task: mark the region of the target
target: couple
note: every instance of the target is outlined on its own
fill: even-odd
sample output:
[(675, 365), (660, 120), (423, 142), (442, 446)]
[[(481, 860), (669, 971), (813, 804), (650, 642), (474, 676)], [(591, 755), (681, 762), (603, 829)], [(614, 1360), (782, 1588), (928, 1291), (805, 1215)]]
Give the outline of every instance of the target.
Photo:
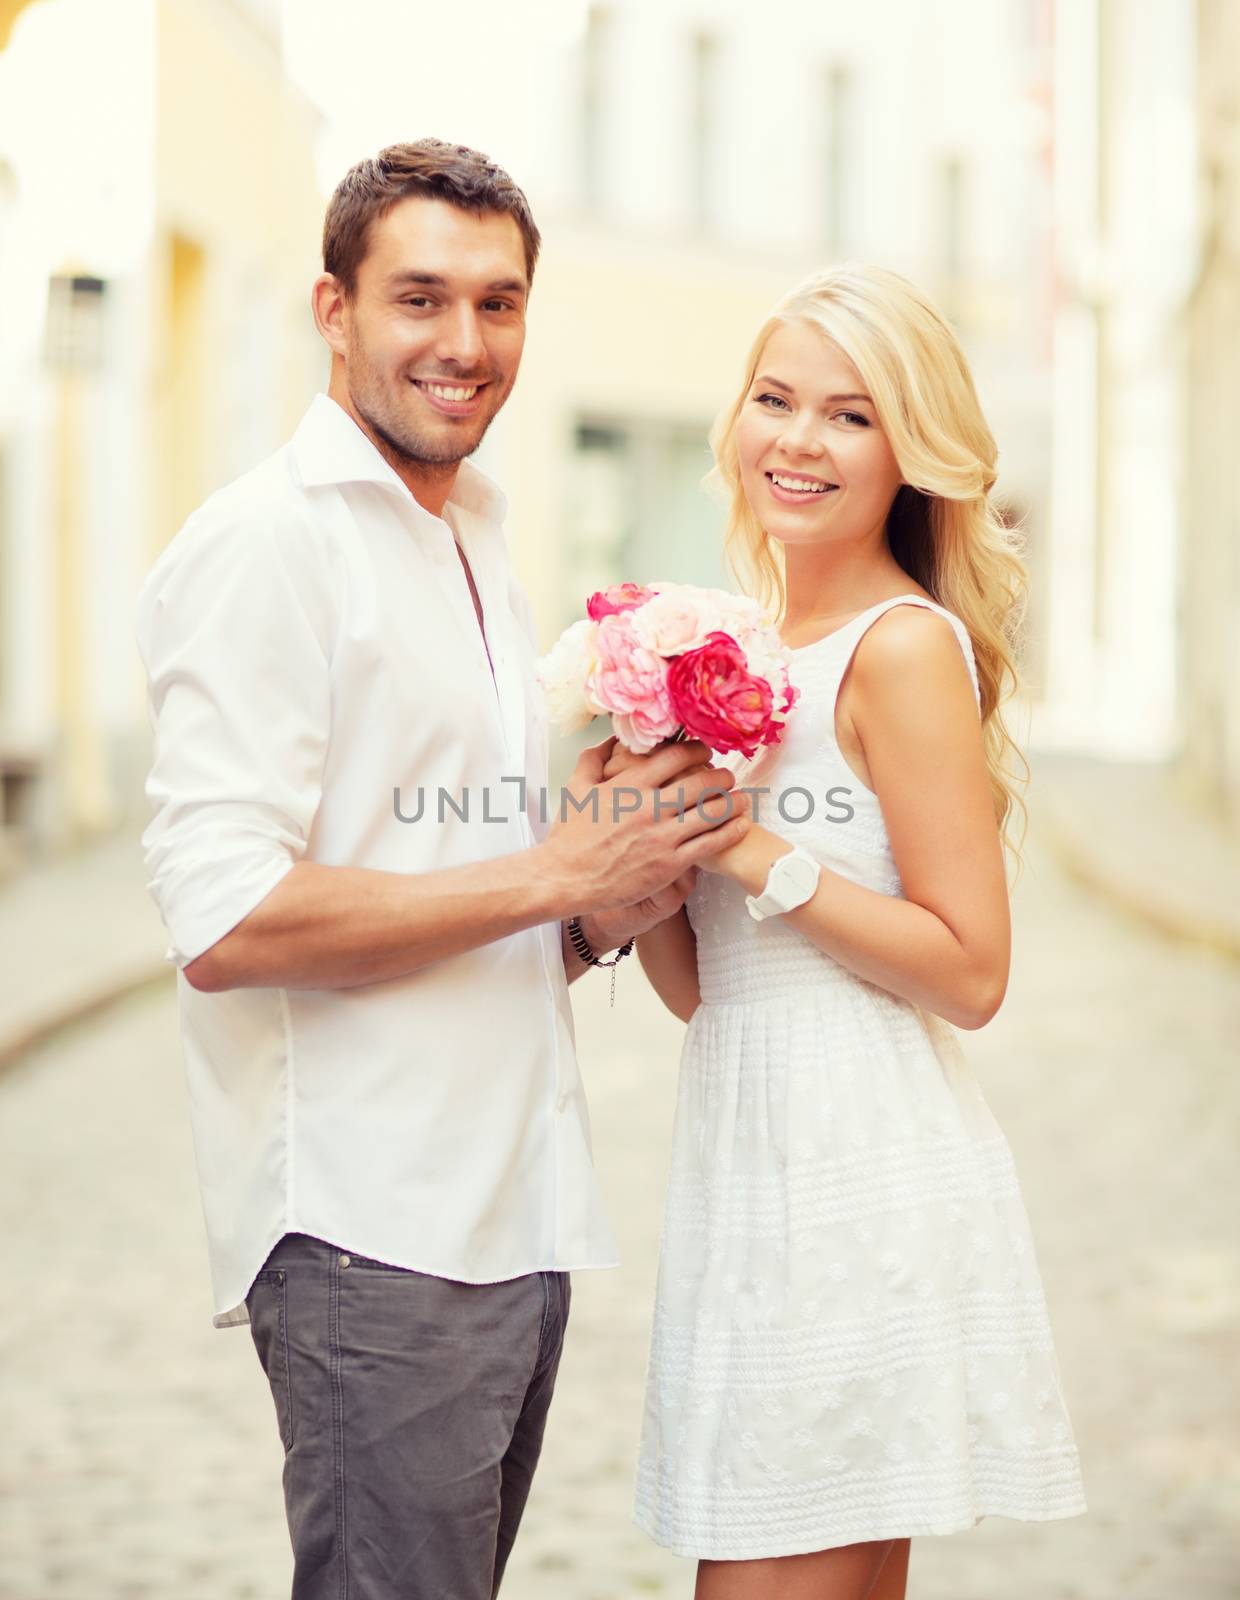
[[(952, 332), (907, 282), (871, 268), (826, 273), (795, 290), (759, 331), (739, 393), (711, 442), (731, 498), (731, 553), (775, 602), (802, 696), (782, 743), (746, 765), (689, 742), (636, 757), (610, 739), (581, 754), (569, 791), (637, 789), (643, 804), (538, 810), (548, 744), (530, 609), (507, 564), (501, 492), (467, 461), (517, 381), (539, 234), (521, 190), (477, 152), (428, 139), (388, 149), (349, 171), (329, 201), (312, 311), (331, 354), (331, 379), (286, 447), (196, 511), (153, 567), (138, 609), (155, 736), (145, 860), (177, 966), (187, 1072), (219, 1327), (248, 1322), (275, 1401), (298, 1600), (485, 1600), (498, 1589), (536, 1466), (569, 1311), (570, 1271), (617, 1264), (596, 1185), (567, 985), (632, 948), (667, 1007), (687, 1021), (637, 1490), (637, 1520), (660, 1544), (697, 1559), (698, 1600), (892, 1600), (905, 1592), (909, 1536), (965, 1529), (987, 1513), (1042, 1520), (1084, 1509), (1040, 1283), (1009, 1151), (963, 1061), (952, 1028), (984, 1025), (1005, 993), (1010, 939), (1002, 830), (1011, 808), (997, 700), (1011, 664), (1005, 631), (1021, 571), (988, 502), (996, 452)], [(400, 787), (494, 792), (511, 782), (511, 804), (402, 825), (391, 802)], [(791, 787), (848, 789), (850, 815), (789, 824), (773, 797)], [(655, 795), (682, 789), (686, 803), (731, 784), (682, 817)]]

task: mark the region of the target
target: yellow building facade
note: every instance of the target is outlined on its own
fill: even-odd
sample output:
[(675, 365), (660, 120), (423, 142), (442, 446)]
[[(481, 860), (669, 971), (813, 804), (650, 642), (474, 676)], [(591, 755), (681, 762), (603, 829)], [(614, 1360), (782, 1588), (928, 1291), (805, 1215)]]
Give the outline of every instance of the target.
[(277, 25), (268, 6), (232, 0), (118, 0), (104, 9), (84, 0), (40, 0), (0, 10), (6, 114), (0, 111), (0, 173), (9, 173), (11, 224), (24, 249), (0, 267), (33, 312), (22, 335), (0, 336), (0, 356), (15, 382), (0, 413), (0, 451), (8, 468), (1, 477), (0, 762), (4, 769), (8, 855), (70, 842), (141, 814), (141, 775), (149, 752), (140, 667), (132, 639), (133, 599), (156, 553), (204, 496), (279, 445), (327, 370), (307, 312), (324, 204), (313, 171), (319, 115), (285, 77)]

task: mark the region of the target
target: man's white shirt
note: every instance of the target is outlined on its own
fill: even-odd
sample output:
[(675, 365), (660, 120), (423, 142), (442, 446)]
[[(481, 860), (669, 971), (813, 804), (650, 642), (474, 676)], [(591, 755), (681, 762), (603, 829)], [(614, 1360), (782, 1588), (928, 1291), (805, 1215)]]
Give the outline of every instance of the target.
[[(148, 880), (171, 940), (169, 956), (181, 969), (244, 919), (298, 861), (416, 874), (512, 854), (544, 838), (557, 797), (540, 806), (547, 781), (547, 718), (532, 667), (538, 648), (527, 599), (509, 569), (500, 491), (466, 461), (441, 519), (424, 510), (343, 407), (317, 395), (288, 446), (201, 506), (162, 553), (145, 582), (138, 604), (138, 642), (147, 670), (156, 751), (146, 790), (155, 814), (143, 837)], [(178, 975), (186, 1072), (219, 1327), (247, 1320), (245, 1297), (269, 1250), (285, 1232), (305, 1232), (394, 1265), (468, 1282), (495, 1282), (535, 1271), (615, 1266), (616, 1246), (597, 1186), (557, 921), (430, 963), (406, 978), (336, 989), (247, 988), (203, 994)], [(483, 609), (493, 674), (454, 538), (468, 559)]]

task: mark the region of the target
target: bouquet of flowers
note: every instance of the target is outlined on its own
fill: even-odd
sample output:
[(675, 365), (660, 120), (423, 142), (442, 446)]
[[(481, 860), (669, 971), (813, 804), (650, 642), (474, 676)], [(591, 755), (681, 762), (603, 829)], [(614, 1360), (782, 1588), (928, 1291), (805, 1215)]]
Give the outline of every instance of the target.
[(565, 733), (579, 731), (596, 715), (610, 715), (618, 741), (636, 754), (645, 754), (664, 740), (699, 739), (720, 754), (736, 750), (750, 759), (762, 745), (777, 744), (799, 692), (789, 679), (790, 654), (755, 600), (720, 590), (666, 582), (642, 586), (624, 582), (591, 595), (586, 617), (569, 626), (535, 668), (551, 715)]

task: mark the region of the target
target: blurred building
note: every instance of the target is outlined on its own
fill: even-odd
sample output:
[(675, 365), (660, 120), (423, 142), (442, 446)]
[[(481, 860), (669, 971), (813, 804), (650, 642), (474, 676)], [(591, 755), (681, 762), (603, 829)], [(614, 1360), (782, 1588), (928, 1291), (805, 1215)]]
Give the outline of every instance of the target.
[(521, 385), (486, 450), (512, 501), (514, 545), (547, 639), (580, 612), (588, 589), (623, 576), (721, 581), (722, 512), (698, 488), (711, 463), (706, 438), (714, 414), (734, 396), (753, 335), (776, 299), (811, 271), (854, 257), (900, 269), (931, 292), (960, 325), (1004, 451), (1002, 491), (1015, 517), (1027, 516), (1036, 546), (1049, 511), (1047, 395), (1051, 356), (1051, 42), (1047, 7), (1024, 0), (948, 0), (934, 7), (884, 0), (856, 10), (794, 0), (775, 16), (737, 0), (622, 0), (582, 8), (576, 33), (509, 66), (534, 75), (532, 128), (512, 130), (525, 164), (518, 169), (545, 233)]
[(1075, 0), (1055, 6), (1055, 258), (1052, 512), (1048, 528), (1046, 699), (1039, 724), (1047, 740), (1102, 755), (1165, 758), (1177, 747), (1181, 705), (1177, 643), (1188, 620), (1177, 580), (1184, 509), (1186, 373), (1185, 310), (1199, 249), (1193, 97), (1197, 49), (1193, 6), (1181, 0)]
[(1047, 692), (1039, 724), (1047, 740), (1092, 753), (1170, 761), (1185, 790), (1235, 827), (1240, 826), (1240, 469), (1234, 445), (1240, 429), (1240, 9), (1228, 0), (1063, 0), (1055, 6), (1055, 116), (1054, 497), (1049, 529)]
[(1240, 156), (1240, 8), (1230, 0), (1199, 0), (1197, 121), (1199, 217), (1194, 271), (1187, 303), (1187, 409), (1181, 574), (1180, 703), (1186, 776), (1196, 790), (1240, 835), (1240, 450)]
[(577, 35), (520, 63), (535, 79), (536, 126), (514, 133), (547, 240), (521, 388), (489, 448), (512, 497), (514, 544), (547, 638), (579, 612), (586, 591), (622, 576), (719, 580), (720, 511), (699, 493), (710, 418), (734, 391), (750, 336), (775, 298), (807, 271), (858, 257), (895, 267), (926, 287), (957, 324), (1002, 450), (999, 496), (1024, 530), (1031, 587), (1020, 660), (1029, 743), (1110, 757), (1176, 762), (1190, 783), (1235, 817), (1240, 813), (1240, 511), (1234, 450), (1240, 400), (1236, 218), (1240, 10), (1228, 0), (876, 0), (860, 10), (790, 2), (776, 16), (735, 0), (618, 0), (582, 7)]
[[(0, 762), (5, 817), (60, 840), (106, 826), (139, 800), (148, 742), (131, 600), (154, 553), (198, 501), (282, 441), (328, 370), (307, 309), (324, 197), (312, 165), (320, 113), (383, 102), (383, 139), (354, 118), (322, 181), (387, 140), (434, 132), (490, 150), (529, 192), (544, 235), (521, 382), (478, 455), (508, 493), (513, 554), (547, 645), (596, 586), (625, 577), (724, 582), (721, 509), (701, 493), (711, 419), (734, 394), (751, 336), (775, 300), (809, 271), (852, 257), (894, 266), (925, 287), (957, 323), (1002, 450), (999, 494), (1025, 530), (1032, 588), (1021, 664), (1035, 745), (1178, 761), (1199, 792), (1240, 816), (1240, 505), (1232, 440), (1240, 423), (1237, 106), (1240, 44), (1231, 0), (874, 0), (861, 9), (790, 0), (775, 14), (740, 0), (535, 0), (467, 16), (370, 0), (348, 17), (318, 1), (208, 0), (0, 0), (0, 292), (15, 314), (0, 321), (0, 449)], [(412, 57), (470, 61), (468, 109), (454, 74), (409, 78)]]
[(312, 165), (319, 117), (283, 74), (276, 7), (267, 0), (43, 0), (23, 6), (9, 0), (0, 13), (0, 331), (0, 711), (4, 837), (37, 846), (88, 836), (135, 812), (149, 749), (139, 662), (133, 644), (133, 597), (156, 552), (203, 495), (278, 445), (322, 378), (323, 362), (305, 310), (323, 212)]

